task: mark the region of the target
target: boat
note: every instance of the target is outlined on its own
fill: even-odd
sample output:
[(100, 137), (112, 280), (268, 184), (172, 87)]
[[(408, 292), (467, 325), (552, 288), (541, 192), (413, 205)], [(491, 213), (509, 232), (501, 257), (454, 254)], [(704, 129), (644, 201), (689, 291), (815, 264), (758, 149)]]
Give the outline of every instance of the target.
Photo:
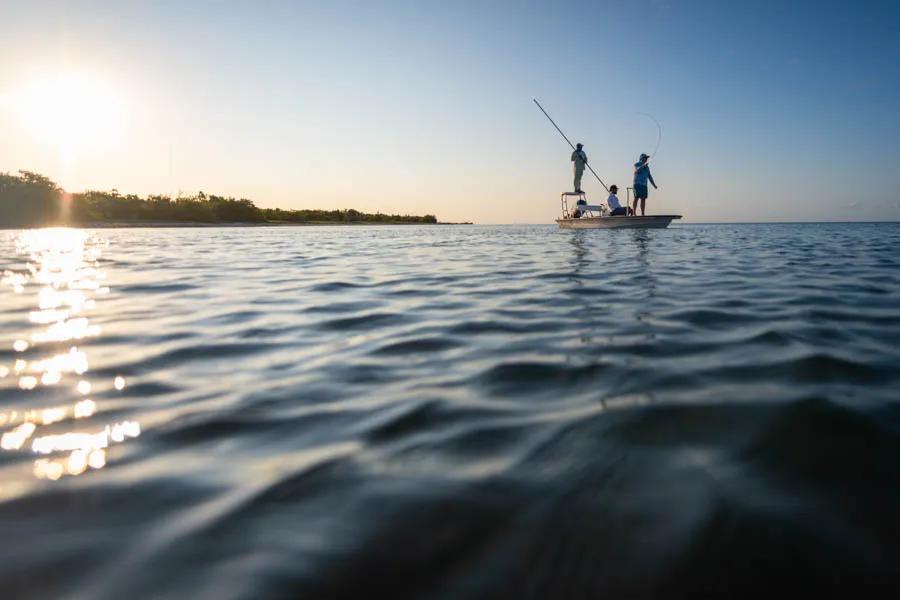
[[(609, 216), (608, 211), (605, 205), (588, 205), (584, 191), (564, 192), (561, 197), (562, 218), (555, 220), (561, 229), (601, 229), (666, 228), (674, 220), (681, 219), (682, 215), (618, 216)], [(572, 150), (577, 151), (576, 147), (537, 100), (533, 97), (533, 101), (568, 144)], [(590, 165), (585, 162), (587, 168), (607, 191), (610, 189)], [(568, 202), (570, 197), (577, 197), (577, 211), (569, 211)], [(626, 201), (626, 206), (630, 205), (630, 194), (633, 188), (626, 188), (627, 192)], [(659, 139), (654, 154), (658, 153)]]
[[(608, 216), (605, 206), (587, 204), (584, 192), (566, 192), (561, 195), (562, 218), (555, 220), (560, 229), (603, 229), (666, 228), (674, 220), (682, 219), (681, 215), (612, 216)], [(576, 197), (582, 215), (578, 218), (574, 217), (574, 211), (569, 211), (568, 202), (570, 197)]]
[(682, 219), (681, 215), (649, 215), (647, 216), (616, 216), (573, 218), (563, 218), (555, 220), (561, 229), (606, 229), (655, 228), (660, 229), (668, 227), (672, 220)]

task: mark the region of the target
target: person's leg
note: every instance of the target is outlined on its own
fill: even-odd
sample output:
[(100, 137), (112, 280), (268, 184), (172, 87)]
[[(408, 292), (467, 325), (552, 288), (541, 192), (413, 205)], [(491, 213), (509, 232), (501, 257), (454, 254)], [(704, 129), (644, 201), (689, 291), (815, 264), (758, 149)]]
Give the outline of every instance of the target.
[(581, 192), (582, 188), (581, 187), (582, 178), (583, 174), (583, 170), (576, 170), (575, 175), (574, 183), (576, 192)]
[(646, 198), (641, 198), (641, 211), (642, 215), (640, 216), (644, 216), (645, 214), (645, 208)]
[(637, 208), (639, 199), (636, 197), (635, 197), (633, 202), (632, 215), (636, 215)]

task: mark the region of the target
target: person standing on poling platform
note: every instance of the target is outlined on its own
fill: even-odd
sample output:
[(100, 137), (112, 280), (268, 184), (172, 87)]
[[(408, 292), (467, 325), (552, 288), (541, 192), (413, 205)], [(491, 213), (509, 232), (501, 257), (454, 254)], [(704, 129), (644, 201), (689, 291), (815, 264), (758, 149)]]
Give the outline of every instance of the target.
[(655, 189), (659, 189), (653, 178), (649, 168), (649, 161), (650, 157), (646, 154), (642, 153), (639, 158), (639, 161), (634, 164), (635, 169), (634, 174), (633, 187), (635, 195), (633, 209), (633, 214), (636, 214), (639, 199), (641, 207), (641, 215), (644, 216), (646, 200), (648, 196), (648, 181)]
[(581, 186), (582, 176), (588, 161), (586, 154), (583, 150), (583, 144), (579, 143), (576, 145), (576, 149), (571, 156), (571, 160), (574, 164), (574, 187), (576, 193), (583, 193)]

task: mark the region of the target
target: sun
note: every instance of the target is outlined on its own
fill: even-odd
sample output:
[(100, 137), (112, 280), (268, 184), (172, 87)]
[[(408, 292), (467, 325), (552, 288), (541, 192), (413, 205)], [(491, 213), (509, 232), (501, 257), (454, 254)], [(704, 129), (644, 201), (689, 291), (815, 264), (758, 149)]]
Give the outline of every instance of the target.
[(124, 106), (120, 95), (112, 84), (95, 74), (85, 71), (64, 71), (37, 76), (22, 85), (15, 97), (15, 103), (19, 121), (40, 143), (52, 145), (68, 153), (87, 154), (110, 149), (122, 138), (124, 123)]

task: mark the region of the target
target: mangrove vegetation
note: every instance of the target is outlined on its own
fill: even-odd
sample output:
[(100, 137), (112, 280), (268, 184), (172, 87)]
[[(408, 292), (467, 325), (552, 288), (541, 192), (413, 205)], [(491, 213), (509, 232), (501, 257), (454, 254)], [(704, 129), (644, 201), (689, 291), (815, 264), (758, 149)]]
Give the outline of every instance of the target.
[(115, 190), (68, 193), (47, 177), (30, 171), (20, 171), (17, 175), (0, 172), (0, 227), (35, 227), (59, 225), (170, 223), (226, 224), (230, 223), (271, 224), (335, 224), (358, 223), (381, 224), (438, 223), (434, 215), (419, 216), (361, 212), (353, 209), (333, 210), (306, 209), (294, 210), (259, 208), (251, 200), (205, 194), (201, 191), (195, 195), (172, 197), (164, 195), (151, 195), (144, 198), (132, 194), (124, 195)]

